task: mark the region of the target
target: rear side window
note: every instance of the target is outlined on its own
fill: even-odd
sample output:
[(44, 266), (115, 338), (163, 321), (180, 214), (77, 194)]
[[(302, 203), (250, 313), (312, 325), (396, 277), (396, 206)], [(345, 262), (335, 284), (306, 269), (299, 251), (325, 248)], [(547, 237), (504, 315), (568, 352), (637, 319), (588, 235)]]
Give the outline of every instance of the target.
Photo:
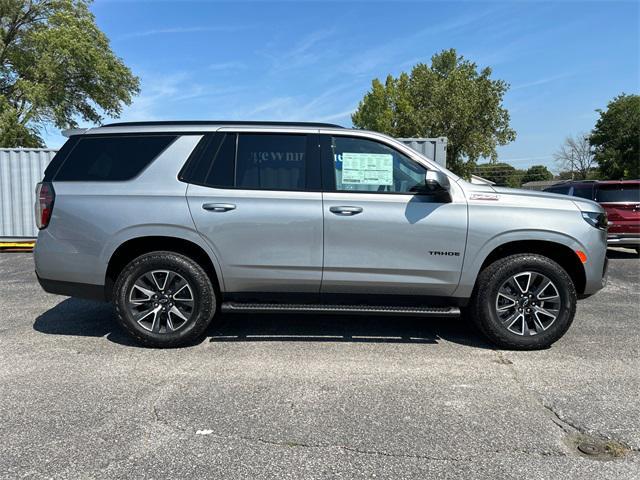
[(73, 149), (67, 156), (54, 178), (57, 181), (119, 181), (128, 180), (136, 176), (176, 139), (176, 136), (155, 135), (151, 136), (89, 136), (81, 137)]
[(263, 134), (240, 134), (238, 140), (236, 163), (236, 188), (246, 189), (283, 190), (304, 190), (306, 185), (306, 161), (307, 135)]
[(599, 185), (596, 200), (601, 203), (616, 202), (631, 202), (640, 203), (640, 185), (636, 184), (620, 184), (614, 185)]
[(259, 190), (281, 190), (298, 191), (309, 190), (316, 191), (320, 189), (320, 158), (319, 137), (315, 134), (302, 134), (224, 133), (206, 134), (190, 157), (178, 178), (183, 181), (208, 187)]

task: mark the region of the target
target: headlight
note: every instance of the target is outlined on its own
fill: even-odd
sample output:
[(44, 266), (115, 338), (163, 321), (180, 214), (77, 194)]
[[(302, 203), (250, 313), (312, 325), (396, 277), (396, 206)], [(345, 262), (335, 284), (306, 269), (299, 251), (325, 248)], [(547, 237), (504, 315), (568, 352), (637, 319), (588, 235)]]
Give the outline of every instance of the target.
[(587, 223), (596, 228), (603, 230), (607, 230), (608, 225), (607, 214), (599, 212), (582, 212), (582, 216)]

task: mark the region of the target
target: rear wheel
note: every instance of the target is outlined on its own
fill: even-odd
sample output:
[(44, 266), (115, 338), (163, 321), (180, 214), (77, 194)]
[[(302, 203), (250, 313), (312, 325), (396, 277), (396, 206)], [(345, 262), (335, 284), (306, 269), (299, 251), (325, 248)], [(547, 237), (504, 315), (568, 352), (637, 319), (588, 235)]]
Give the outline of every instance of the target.
[(563, 268), (549, 258), (535, 254), (517, 254), (498, 260), (483, 270), (478, 277), (477, 284), (470, 306), (471, 319), (490, 341), (504, 348), (528, 350), (548, 347), (564, 335), (572, 323), (575, 313), (577, 296), (572, 280)]
[(172, 252), (159, 251), (146, 254), (135, 259), (126, 266), (117, 279), (114, 289), (114, 300), (118, 321), (134, 339), (145, 346), (158, 347), (176, 347), (191, 344), (202, 336), (211, 321), (216, 309), (215, 291), (205, 271), (191, 258)]

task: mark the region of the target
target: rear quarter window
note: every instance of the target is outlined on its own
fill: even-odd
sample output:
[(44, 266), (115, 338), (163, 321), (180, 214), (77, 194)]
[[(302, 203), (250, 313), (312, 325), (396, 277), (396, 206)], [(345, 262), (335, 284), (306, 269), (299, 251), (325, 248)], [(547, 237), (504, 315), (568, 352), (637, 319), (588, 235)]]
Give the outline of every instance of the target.
[(636, 184), (621, 184), (617, 185), (600, 185), (598, 189), (596, 200), (601, 203), (618, 202), (631, 202), (640, 203), (640, 185)]
[(54, 177), (54, 181), (121, 181), (128, 180), (136, 176), (146, 167), (175, 140), (177, 136), (165, 135), (134, 135), (130, 136), (88, 136), (80, 137), (74, 147), (66, 156)]

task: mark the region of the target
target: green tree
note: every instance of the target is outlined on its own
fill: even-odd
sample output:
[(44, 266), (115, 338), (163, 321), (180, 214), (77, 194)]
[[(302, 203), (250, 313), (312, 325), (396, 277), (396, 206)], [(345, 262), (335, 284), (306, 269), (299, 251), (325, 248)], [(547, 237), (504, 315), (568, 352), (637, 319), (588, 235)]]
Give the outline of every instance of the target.
[(52, 124), (59, 128), (76, 127), (78, 119), (98, 123), (105, 116), (118, 117), (124, 104), (131, 104), (132, 95), (139, 93), (139, 80), (111, 50), (108, 39), (97, 27), (93, 15), (89, 10), (90, 0), (0, 0), (0, 146), (42, 146), (40, 130), (44, 124)]
[(604, 178), (615, 179), (634, 179), (640, 177), (640, 96), (622, 94), (611, 101), (607, 106), (607, 110), (598, 110), (600, 116), (591, 134), (589, 141), (595, 152), (595, 159), (600, 167), (600, 173)]
[(354, 126), (382, 132), (397, 137), (427, 137), (446, 136), (450, 142), (447, 151), (447, 166), (459, 175), (468, 176), (472, 172), (479, 157), (497, 159), (496, 147), (514, 141), (516, 133), (509, 126), (510, 115), (501, 103), (509, 85), (504, 81), (491, 79), (491, 69), (487, 67), (479, 71), (476, 64), (457, 54), (454, 48), (442, 51), (431, 58), (431, 65), (420, 63), (414, 66), (410, 74), (402, 73), (396, 78), (389, 74), (384, 83), (377, 79), (373, 80), (371, 90), (365, 94), (352, 118)]
[(513, 188), (520, 188), (524, 182), (523, 183), (523, 179), (526, 173), (525, 170), (517, 169), (508, 177), (506, 186)]
[(525, 183), (533, 181), (547, 181), (553, 179), (553, 175), (551, 171), (549, 171), (547, 167), (543, 165), (534, 165), (527, 169), (522, 178), (522, 183)]

